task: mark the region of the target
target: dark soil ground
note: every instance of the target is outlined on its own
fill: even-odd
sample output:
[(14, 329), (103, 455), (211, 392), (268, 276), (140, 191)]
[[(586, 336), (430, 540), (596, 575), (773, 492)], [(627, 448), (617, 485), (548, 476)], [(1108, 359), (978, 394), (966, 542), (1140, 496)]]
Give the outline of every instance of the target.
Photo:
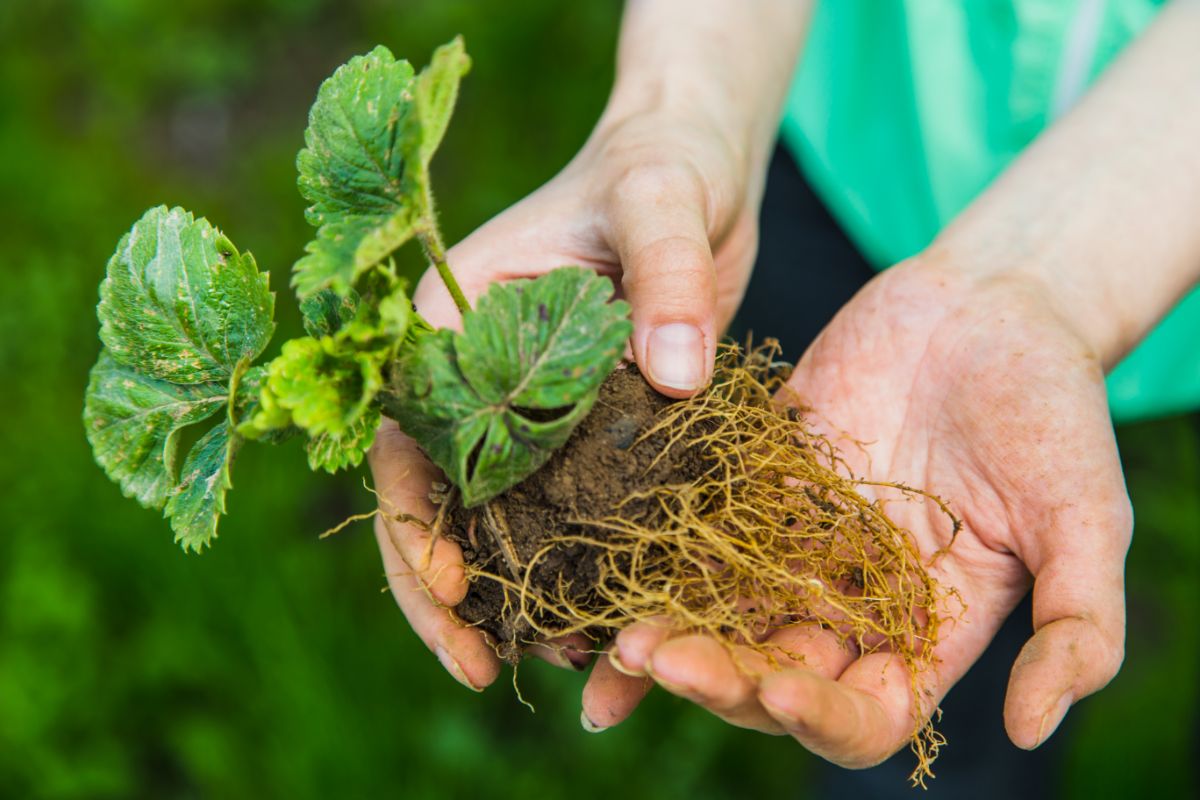
[[(653, 425), (656, 413), (672, 401), (654, 391), (635, 368), (617, 369), (603, 383), (594, 407), (566, 444), (533, 476), (481, 507), (466, 509), (457, 504), (448, 512), (443, 533), (462, 547), (465, 563), (520, 583), (533, 556), (555, 537), (579, 535), (603, 542), (605, 530), (571, 521), (581, 519), (598, 519), (614, 514), (618, 505), (632, 494), (650, 487), (692, 481), (704, 471), (702, 455), (677, 446), (654, 466), (650, 465), (667, 444), (666, 431), (637, 441)], [(520, 645), (533, 637), (529, 625), (505, 603), (503, 586), (483, 576), (474, 580), (464, 600), (455, 608), (460, 618), (492, 634), (502, 657), (515, 663), (520, 658)], [(582, 608), (592, 608), (596, 600), (592, 590), (599, 578), (599, 548), (588, 543), (562, 543), (535, 564), (532, 585), (549, 590), (563, 581), (572, 602)], [(636, 500), (625, 504), (620, 515), (635, 519), (645, 511)]]

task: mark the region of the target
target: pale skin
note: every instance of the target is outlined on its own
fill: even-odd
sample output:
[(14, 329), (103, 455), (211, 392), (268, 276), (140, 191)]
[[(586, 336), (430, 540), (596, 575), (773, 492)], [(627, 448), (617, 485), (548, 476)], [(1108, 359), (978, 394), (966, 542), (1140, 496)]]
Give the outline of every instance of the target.
[[(908, 741), (915, 713), (926, 715), (978, 658), (1006, 617), (1032, 586), (1034, 634), (1012, 667), (1003, 721), (1014, 744), (1031, 749), (1046, 740), (1075, 702), (1107, 685), (1122, 662), (1125, 624), (1123, 572), (1133, 521), (1108, 412), (1103, 377), (1200, 277), (1200, 0), (1174, 0), (1071, 112), (1041, 137), (924, 252), (880, 275), (847, 304), (800, 360), (790, 383), (829, 435), (868, 443), (843, 448), (852, 468), (864, 477), (931, 487), (950, 500), (964, 524), (951, 549), (930, 568), (939, 580), (958, 589), (968, 609), (943, 631), (936, 668), (922, 679), (931, 702), (916, 710), (903, 664), (885, 652), (856, 659), (828, 633), (792, 630), (785, 645), (802, 659), (746, 672), (717, 641), (644, 622), (624, 630), (596, 662), (582, 696), (584, 725), (596, 731), (623, 721), (655, 682), (735, 725), (793, 737), (809, 750), (845, 767), (878, 764)], [(761, 0), (752, 14), (741, 3), (640, 0), (627, 7), (613, 97), (592, 138), (561, 175), (450, 250), (449, 260), (470, 299), (494, 281), (538, 274), (561, 264), (585, 264), (613, 277), (633, 307), (632, 357), (652, 384), (671, 397), (687, 396), (708, 382), (715, 343), (740, 301), (753, 259), (763, 175), (784, 91), (802, 40), (808, 8), (802, 3)], [(501, 665), (479, 632), (456, 623), (450, 610), (466, 591), (459, 548), (381, 514), (375, 526), (392, 589), (410, 624), (460, 682), (479, 690), (496, 679)], [(370, 458), (383, 510), (432, 517), (427, 491), (437, 472), (393, 423), (386, 423)], [(948, 541), (949, 527), (941, 513), (919, 503), (891, 503), (888, 510), (928, 557)], [(434, 324), (454, 325), (458, 317), (445, 291), (427, 274), (414, 296), (419, 309)], [(535, 654), (565, 666), (586, 664), (582, 641), (534, 646)]]

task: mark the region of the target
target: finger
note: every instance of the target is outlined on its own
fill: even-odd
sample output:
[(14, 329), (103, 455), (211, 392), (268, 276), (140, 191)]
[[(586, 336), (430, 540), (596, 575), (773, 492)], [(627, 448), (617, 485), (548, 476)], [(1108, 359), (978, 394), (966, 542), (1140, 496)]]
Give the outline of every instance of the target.
[(1021, 650), (1011, 674), (1005, 702), (1005, 726), (1015, 745), (1031, 750), (1042, 743), (1056, 730), (1072, 704), (1106, 686), (1117, 673), (1123, 660), (1125, 631), (1124, 585), (1124, 559), (1133, 522), (1128, 511), (1123, 509), (1110, 514), (1108, 524), (1115, 526), (1111, 535), (1094, 538), (1086, 535), (1057, 537), (1044, 564), (1036, 564), (1033, 597), (1035, 634)]
[(768, 649), (740, 646), (724, 646), (709, 637), (688, 636), (667, 640), (653, 652), (647, 668), (657, 682), (669, 691), (693, 701), (731, 724), (773, 734), (782, 733), (784, 729), (762, 707), (757, 698), (758, 681), (765, 675), (783, 669), (804, 666), (826, 678), (836, 679), (855, 658), (855, 653), (845, 646), (836, 634), (819, 626), (806, 624), (787, 627), (775, 632), (765, 644)]
[(608, 654), (597, 659), (582, 693), (581, 723), (585, 730), (595, 733), (616, 725), (626, 719), (633, 711), (653, 685), (653, 681), (648, 677), (637, 677), (624, 674), (613, 665)]
[(634, 356), (648, 381), (662, 393), (672, 397), (687, 397), (708, 383), (715, 355), (717, 284), (707, 227), (705, 195), (699, 175), (685, 168), (651, 166), (632, 171), (617, 183), (607, 198), (611, 228), (608, 242), (622, 263), (622, 288), (632, 307)]
[(592, 652), (594, 648), (594, 642), (582, 634), (572, 634), (568, 636), (553, 638), (527, 646), (524, 652), (528, 655), (537, 658), (557, 667), (579, 671), (585, 670), (592, 660)]
[(419, 449), (414, 440), (402, 433), (394, 421), (385, 419), (377, 432), (375, 441), (368, 454), (382, 513), (380, 518), (390, 541), (410, 568), (414, 571), (437, 601), (447, 606), (454, 606), (462, 600), (468, 590), (461, 549), (457, 544), (417, 525), (397, 519), (398, 515), (408, 514), (422, 520), (432, 521), (438, 511), (428, 498), (432, 481), (445, 479)]
[(689, 635), (665, 641), (655, 650), (646, 665), (647, 672), (658, 684), (671, 693), (694, 702), (732, 725), (773, 734), (783, 733), (783, 727), (764, 711), (757, 698), (757, 681), (744, 665), (736, 663), (732, 648), (704, 635)]
[(456, 680), (475, 691), (480, 691), (495, 680), (499, 673), (500, 661), (480, 630), (466, 626), (452, 616), (452, 612), (435, 604), (410, 568), (393, 545), (384, 525), (376, 524), (376, 534), (392, 594), (414, 631)]
[(898, 750), (910, 739), (916, 728), (916, 717), (913, 713), (911, 677), (903, 661), (893, 654), (879, 653), (863, 657), (847, 668), (840, 679), (835, 681), (804, 669), (787, 670), (765, 676), (761, 682), (758, 697), (765, 710), (791, 735), (808, 750), (838, 765), (853, 768), (862, 768), (880, 763)]
[(800, 667), (830, 679), (837, 679), (857, 656), (857, 652), (833, 631), (813, 623), (788, 626), (772, 634), (767, 643), (770, 647), (769, 653), (775, 658), (775, 670), (793, 667)]
[(659, 618), (633, 624), (619, 632), (614, 642), (610, 658), (618, 671), (630, 676), (643, 677), (647, 674), (645, 667), (653, 651), (664, 641), (671, 636), (672, 631), (665, 618)]

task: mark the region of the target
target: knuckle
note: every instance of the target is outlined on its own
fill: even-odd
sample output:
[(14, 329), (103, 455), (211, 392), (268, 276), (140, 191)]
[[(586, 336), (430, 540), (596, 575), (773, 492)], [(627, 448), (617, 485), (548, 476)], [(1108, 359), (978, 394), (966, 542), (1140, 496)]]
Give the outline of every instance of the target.
[(667, 202), (698, 202), (703, 196), (701, 178), (695, 169), (685, 162), (669, 156), (647, 155), (627, 163), (618, 169), (610, 184), (608, 201), (613, 207), (623, 209)]
[(716, 303), (716, 279), (707, 245), (685, 236), (671, 235), (645, 244), (631, 255), (624, 267), (621, 278), (622, 291), (637, 305), (639, 300), (652, 302), (658, 314), (671, 313), (689, 318), (701, 316)]
[(663, 236), (643, 245), (631, 253), (622, 275), (622, 286), (627, 291), (642, 288), (649, 284), (678, 283), (678, 288), (693, 292), (707, 291), (713, 288), (711, 257), (706, 244), (688, 236), (675, 234)]

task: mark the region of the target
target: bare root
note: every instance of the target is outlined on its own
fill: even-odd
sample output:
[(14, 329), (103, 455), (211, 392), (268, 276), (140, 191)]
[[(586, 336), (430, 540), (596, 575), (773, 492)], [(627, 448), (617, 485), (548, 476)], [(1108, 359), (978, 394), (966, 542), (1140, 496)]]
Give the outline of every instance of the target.
[[(907, 665), (912, 683), (914, 716), (911, 746), (918, 762), (911, 779), (922, 786), (944, 738), (932, 726), (937, 713), (920, 689), (924, 673), (932, 667), (939, 630), (955, 591), (942, 588), (931, 576), (911, 536), (891, 521), (879, 501), (863, 495), (864, 486), (883, 487), (936, 503), (958, 529), (959, 523), (940, 499), (902, 484), (871, 482), (854, 477), (829, 440), (815, 432), (801, 410), (778, 401), (789, 367), (776, 360), (778, 345), (771, 341), (747, 352), (731, 345), (720, 350), (714, 383), (704, 393), (666, 407), (642, 439), (665, 432), (669, 440), (659, 459), (678, 448), (700, 450), (706, 470), (698, 479), (630, 494), (604, 518), (573, 520), (573, 534), (552, 537), (532, 558), (520, 564), (505, 534), (503, 517), (486, 508), (480, 525), (500, 544), (506, 568), (497, 573), (484, 564), (469, 569), (469, 579), (494, 581), (504, 588), (504, 617), (519, 620), (512, 630), (530, 630), (546, 638), (582, 631), (592, 636), (665, 615), (679, 630), (708, 633), (731, 648), (743, 646), (764, 655), (770, 664), (802, 657), (779, 646), (773, 634), (790, 627), (813, 624), (834, 632), (845, 646), (861, 656), (882, 651), (896, 653)], [(555, 586), (534, 585), (535, 566), (556, 549), (568, 543), (584, 543), (599, 553), (600, 580), (583, 596), (560, 578)], [(498, 643), (508, 656), (519, 651), (520, 641)]]

